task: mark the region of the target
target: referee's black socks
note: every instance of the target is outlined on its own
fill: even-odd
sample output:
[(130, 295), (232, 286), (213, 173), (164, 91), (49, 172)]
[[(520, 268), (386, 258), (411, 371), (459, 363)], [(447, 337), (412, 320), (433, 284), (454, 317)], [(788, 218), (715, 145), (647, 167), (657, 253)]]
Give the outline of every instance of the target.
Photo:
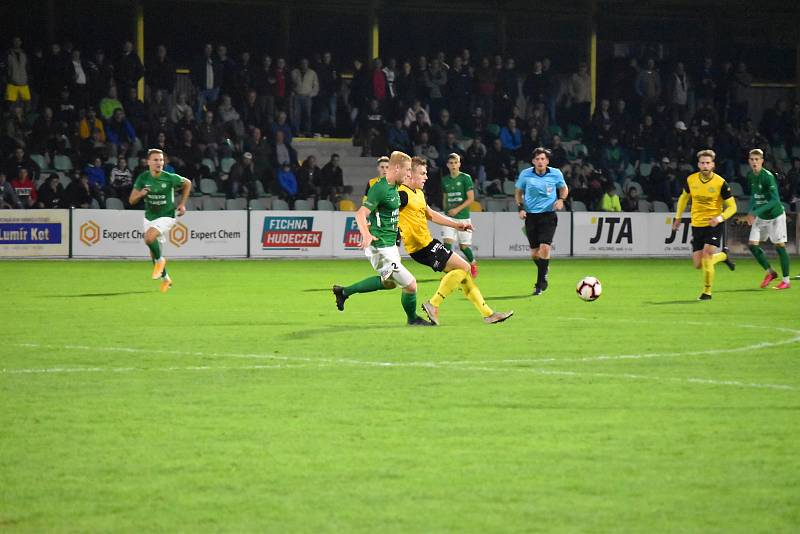
[(549, 259), (535, 258), (534, 262), (537, 266), (538, 273), (537, 274), (537, 279), (536, 286), (540, 288), (544, 288), (547, 282), (547, 278), (549, 267)]

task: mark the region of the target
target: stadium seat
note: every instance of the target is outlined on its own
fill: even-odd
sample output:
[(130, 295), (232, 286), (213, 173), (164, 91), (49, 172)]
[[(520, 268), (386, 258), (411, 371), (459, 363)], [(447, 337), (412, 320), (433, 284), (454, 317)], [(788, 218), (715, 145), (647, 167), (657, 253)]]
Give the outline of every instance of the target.
[(271, 198), (260, 198), (256, 199), (251, 199), (249, 202), (249, 208), (252, 210), (269, 210), (271, 206), (272, 202), (271, 203)]
[(259, 198), (267, 196), (262, 183), (262, 182), (257, 180), (255, 181), (254, 181), (256, 193)]
[(247, 209), (247, 198), (235, 198), (233, 199), (225, 199), (225, 210), (243, 210)]
[(338, 206), (339, 211), (351, 211), (349, 212), (357, 211), (357, 206), (352, 200), (348, 199), (343, 199), (339, 201)]
[(638, 207), (638, 212), (646, 213), (651, 211), (652, 206), (648, 201), (644, 200), (639, 200)]
[(210, 195), (217, 193), (218, 191), (216, 182), (211, 179), (205, 178), (201, 179), (200, 186), (200, 191), (205, 194)]
[(741, 184), (737, 182), (731, 182), (729, 183), (731, 190), (731, 191), (734, 197), (742, 197), (744, 196), (744, 192)]
[(69, 171), (73, 169), (73, 165), (71, 160), (68, 156), (59, 154), (54, 157), (53, 162), (53, 166), (56, 170), (63, 171)]
[(552, 124), (548, 126), (547, 130), (551, 136), (559, 135), (559, 136), (563, 137), (563, 132), (561, 128), (558, 124)]
[(796, 145), (792, 147), (791, 152), (791, 156), (794, 158), (800, 158), (800, 146)]
[(628, 184), (628, 190), (633, 189), (637, 190), (638, 193), (640, 197), (640, 199), (643, 195), (643, 189), (641, 185), (638, 182), (634, 181), (630, 181)]
[(572, 206), (571, 211), (576, 212), (583, 212), (587, 211), (587, 208), (585, 204), (581, 201), (576, 200), (572, 200), (571, 202)]
[(275, 210), (286, 211), (290, 209), (289, 205), (288, 204), (285, 200), (278, 198), (274, 198), (272, 201), (272, 209)]
[(671, 211), (666, 203), (659, 201), (653, 201), (652, 204), (653, 212), (660, 213), (667, 213)]
[(627, 178), (631, 178), (636, 176), (636, 169), (633, 164), (629, 163), (626, 168), (624, 172), (624, 176)]
[(223, 173), (229, 173), (231, 168), (237, 161), (233, 158), (223, 158), (220, 162), (220, 171)]
[(650, 163), (640, 163), (639, 170), (639, 175), (643, 177), (649, 177), (652, 171), (653, 165)]
[(201, 163), (201, 165), (203, 165), (207, 167), (212, 174), (216, 172), (216, 166), (212, 158), (204, 158)]
[(89, 208), (90, 209), (100, 209), (100, 206), (97, 200), (93, 198), (91, 201)]
[(476, 201), (474, 201), (470, 204), (469, 208), (470, 212), (475, 213), (484, 211), (482, 206), (480, 202)]
[(486, 203), (487, 205), (487, 211), (492, 212), (501, 212), (505, 211), (506, 207), (506, 202), (504, 198), (499, 199), (493, 198), (489, 198)]
[(624, 195), (623, 189), (621, 185), (617, 182), (614, 182), (615, 191), (616, 193), (619, 197), (623, 197)]
[(751, 170), (749, 165), (745, 163), (744, 164), (740, 164), (739, 169), (739, 175), (743, 178), (747, 176), (747, 175), (750, 171)]
[(567, 127), (567, 130), (565, 136), (567, 141), (577, 140), (578, 138), (583, 136), (583, 129), (578, 125), (570, 123)]
[(748, 212), (749, 204), (749, 199), (738, 198), (736, 199), (737, 213), (746, 213)]
[(512, 180), (505, 180), (503, 183), (503, 191), (506, 195), (510, 196), (514, 196), (515, 194), (515, 182)]
[(784, 146), (781, 145), (771, 146), (772, 153), (775, 160), (779, 162), (784, 162), (789, 160), (789, 156)]
[(125, 209), (123, 202), (119, 198), (110, 197), (106, 199), (106, 209), (122, 210)]
[(30, 158), (33, 162), (37, 164), (41, 170), (49, 169), (49, 165), (47, 164), (45, 156), (41, 154), (30, 154)]
[[(128, 169), (130, 169), (132, 173), (138, 166), (139, 162), (139, 158), (135, 156), (131, 156), (127, 160)], [(134, 177), (135, 179), (135, 174)]]
[(313, 201), (305, 199), (299, 199), (295, 201), (294, 210), (301, 211), (308, 211), (313, 210)]
[(335, 208), (334, 204), (330, 201), (326, 199), (322, 199), (317, 202), (317, 208), (315, 208), (319, 211), (333, 211), (336, 209)]
[(202, 199), (202, 207), (203, 211), (225, 210), (225, 199), (220, 197), (203, 196)]
[(59, 177), (59, 181), (64, 188), (68, 187), (72, 181), (70, 177), (64, 173), (62, 172), (58, 172)]
[(189, 197), (186, 206), (187, 210), (194, 211), (198, 211), (203, 209), (202, 201), (202, 197)]

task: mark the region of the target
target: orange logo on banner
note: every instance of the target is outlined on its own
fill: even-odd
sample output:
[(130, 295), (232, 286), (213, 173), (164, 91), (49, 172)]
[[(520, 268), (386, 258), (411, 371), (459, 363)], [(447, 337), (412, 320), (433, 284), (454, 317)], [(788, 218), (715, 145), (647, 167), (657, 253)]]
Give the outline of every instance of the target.
[(100, 241), (101, 228), (94, 221), (90, 220), (80, 226), (80, 230), (79, 237), (81, 242), (88, 246), (92, 246)]
[(189, 236), (189, 229), (185, 225), (180, 222), (176, 222), (176, 223), (171, 230), (169, 236), (169, 240), (174, 246), (179, 247), (187, 243)]

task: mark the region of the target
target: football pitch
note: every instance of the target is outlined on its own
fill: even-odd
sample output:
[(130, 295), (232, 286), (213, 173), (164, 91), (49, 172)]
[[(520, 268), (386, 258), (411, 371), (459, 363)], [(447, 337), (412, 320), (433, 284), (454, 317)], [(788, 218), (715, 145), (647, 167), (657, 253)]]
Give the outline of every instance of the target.
[[(159, 293), (149, 262), (0, 262), (4, 338), (0, 360), (0, 531), (52, 532), (148, 531), (318, 532), (797, 532), (800, 528), (800, 284), (788, 291), (760, 290), (761, 272), (753, 259), (740, 259), (735, 273), (718, 264), (713, 301), (698, 302), (703, 277), (687, 260), (553, 260), (550, 289), (541, 297), (531, 297), (535, 266), (529, 261), (483, 261), (477, 282), (490, 307), (516, 312), (505, 324), (487, 325), (458, 291), (442, 304), (439, 328), (407, 328), (398, 290), (352, 296), (343, 313), (336, 311), (330, 285), (352, 283), (372, 274), (367, 261), (171, 261), (167, 267), (176, 284), (168, 294)], [(586, 274), (599, 277), (605, 290), (598, 302), (586, 303), (576, 298), (575, 283)], [(419, 305), (437, 289), (438, 275), (410, 261), (407, 265), (420, 282)]]

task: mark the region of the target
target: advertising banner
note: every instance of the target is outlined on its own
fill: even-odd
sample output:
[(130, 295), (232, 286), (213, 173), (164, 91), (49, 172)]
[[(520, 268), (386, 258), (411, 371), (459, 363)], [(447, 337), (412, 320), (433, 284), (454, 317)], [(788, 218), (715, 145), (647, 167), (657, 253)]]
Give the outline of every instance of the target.
[(573, 251), (575, 256), (646, 256), (648, 252), (648, 219), (655, 214), (641, 213), (576, 212), (573, 212)]
[(684, 216), (678, 229), (672, 230), (673, 215), (666, 213), (648, 213), (647, 228), (648, 256), (667, 256), (690, 257), (692, 252), (691, 242), (692, 238), (690, 217)]
[(69, 253), (69, 210), (47, 210), (0, 210), (0, 257), (67, 257)]
[[(170, 257), (198, 258), (207, 257), (245, 257), (247, 252), (246, 211), (218, 211), (190, 212), (179, 218), (166, 237), (164, 255)], [(73, 210), (73, 257), (103, 257), (148, 258), (150, 253), (144, 243), (143, 211), (105, 210)]]
[[(530, 249), (525, 230), (524, 221), (520, 219), (518, 212), (495, 212), (494, 217), (494, 256), (500, 258), (530, 258)], [(558, 222), (553, 240), (551, 252), (552, 256), (570, 256), (571, 214), (568, 212), (557, 212)]]
[(359, 247), (361, 240), (361, 235), (358, 229), (355, 219), (355, 212), (333, 212), (333, 256), (338, 257), (364, 258), (364, 253)]
[(250, 216), (251, 245), (250, 247), (251, 257), (329, 257), (333, 255), (334, 231), (334, 212), (322, 211), (251, 211)]

